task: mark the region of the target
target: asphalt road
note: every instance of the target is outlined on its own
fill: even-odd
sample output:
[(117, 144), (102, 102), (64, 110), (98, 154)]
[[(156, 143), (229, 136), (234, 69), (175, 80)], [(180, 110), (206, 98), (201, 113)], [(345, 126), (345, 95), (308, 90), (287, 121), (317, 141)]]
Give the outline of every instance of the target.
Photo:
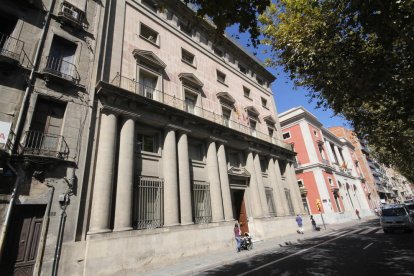
[(384, 234), (377, 220), (372, 220), (315, 238), (306, 240), (299, 243), (295, 243), (278, 248), (274, 253), (260, 254), (249, 259), (203, 272), (199, 275), (280, 275), (286, 276), (295, 275), (344, 275), (348, 276), (369, 275), (414, 275), (414, 234), (399, 232), (391, 234)]

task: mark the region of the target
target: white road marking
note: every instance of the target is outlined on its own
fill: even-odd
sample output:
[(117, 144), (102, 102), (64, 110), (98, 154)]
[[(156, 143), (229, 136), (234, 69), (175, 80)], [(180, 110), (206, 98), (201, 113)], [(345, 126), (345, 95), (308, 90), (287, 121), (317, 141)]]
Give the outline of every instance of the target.
[(371, 246), (373, 243), (370, 243), (370, 244), (364, 247), (363, 250), (364, 250)]
[(375, 227), (369, 227), (369, 228), (359, 233), (360, 234), (366, 234), (374, 230), (375, 229), (377, 228)]
[(297, 255), (299, 255), (312, 249), (320, 246), (348, 235), (357, 232), (355, 231), (360, 231), (360, 229), (356, 229), (356, 230), (346, 233), (326, 241), (316, 245), (310, 247), (305, 249), (303, 249), (294, 253), (284, 257), (268, 263), (261, 266), (255, 268), (249, 271), (247, 271), (241, 274), (238, 274), (238, 276), (242, 276), (261, 269), (268, 266), (272, 265), (281, 261)]

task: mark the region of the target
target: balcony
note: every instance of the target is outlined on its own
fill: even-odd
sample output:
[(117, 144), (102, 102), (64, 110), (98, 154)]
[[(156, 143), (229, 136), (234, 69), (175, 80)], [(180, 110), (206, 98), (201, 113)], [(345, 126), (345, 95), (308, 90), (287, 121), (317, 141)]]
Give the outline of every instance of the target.
[(20, 40), (7, 35), (0, 32), (0, 63), (9, 64), (19, 65), (23, 67), (30, 68), (32, 67), (32, 64), (24, 50), (24, 42)]
[(224, 126), (242, 133), (273, 144), (290, 151), (293, 151), (292, 145), (277, 139), (265, 133), (258, 131), (259, 130), (252, 131), (251, 127), (229, 119), (222, 116), (221, 114), (215, 113), (205, 109), (201, 106), (189, 103), (173, 95), (168, 94), (162, 91), (144, 85), (132, 79), (127, 78), (117, 74), (111, 83), (113, 85), (130, 92), (167, 105), (213, 122)]
[(63, 58), (59, 58), (50, 56), (47, 56), (44, 64), (43, 73), (47, 82), (54, 81), (60, 83), (70, 83), (75, 85), (79, 82), (80, 78), (79, 74), (75, 65), (67, 61), (63, 60)]
[(75, 29), (81, 29), (83, 28), (84, 16), (84, 12), (69, 3), (65, 2), (63, 2), (57, 16), (60, 22), (65, 25), (71, 27)]
[(26, 131), (23, 142), (20, 149), (22, 154), (27, 155), (32, 155), (42, 157), (54, 158), (63, 160), (67, 160), (69, 153), (69, 148), (63, 136), (59, 135), (45, 133), (37, 131)]
[(295, 161), (293, 164), (294, 168), (298, 168), (301, 167), (301, 162), (299, 161)]

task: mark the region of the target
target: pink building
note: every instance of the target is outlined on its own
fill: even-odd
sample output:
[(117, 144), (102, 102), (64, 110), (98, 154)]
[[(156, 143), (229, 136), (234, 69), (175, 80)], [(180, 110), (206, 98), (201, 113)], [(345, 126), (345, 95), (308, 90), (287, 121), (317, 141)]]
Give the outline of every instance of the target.
[[(347, 139), (337, 137), (322, 125), (315, 116), (302, 107), (297, 107), (280, 114), (279, 115), (284, 142), (292, 143), (297, 154), (296, 158), (297, 164), (295, 171), (298, 184), (300, 188), (304, 207), (311, 214), (323, 214), (325, 222), (331, 223), (345, 220), (356, 219), (355, 212), (357, 208), (362, 216), (372, 215), (367, 196), (366, 187), (362, 184), (363, 176), (358, 164), (354, 146)], [(321, 207), (317, 207), (319, 201)], [(314, 216), (318, 220), (320, 216)]]

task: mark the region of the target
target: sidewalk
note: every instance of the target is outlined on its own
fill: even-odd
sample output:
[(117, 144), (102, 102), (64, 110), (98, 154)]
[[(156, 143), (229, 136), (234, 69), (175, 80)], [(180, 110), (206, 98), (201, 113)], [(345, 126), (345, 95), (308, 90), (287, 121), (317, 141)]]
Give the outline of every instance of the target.
[(254, 243), (253, 250), (247, 251), (244, 250), (239, 253), (235, 252), (235, 249), (228, 249), (207, 254), (184, 259), (180, 262), (170, 265), (161, 267), (157, 269), (145, 272), (143, 275), (154, 276), (159, 276), (172, 275), (176, 276), (193, 275), (209, 269), (211, 269), (245, 259), (249, 258), (255, 255), (278, 250), (292, 243), (296, 243), (300, 240), (304, 240), (326, 234), (347, 227), (365, 222), (374, 218), (375, 217), (368, 217), (361, 220), (356, 220), (344, 223), (328, 225), (326, 225), (326, 230), (321, 227), (321, 231), (316, 231), (308, 230), (303, 235), (295, 233), (286, 236), (264, 241), (258, 241)]

